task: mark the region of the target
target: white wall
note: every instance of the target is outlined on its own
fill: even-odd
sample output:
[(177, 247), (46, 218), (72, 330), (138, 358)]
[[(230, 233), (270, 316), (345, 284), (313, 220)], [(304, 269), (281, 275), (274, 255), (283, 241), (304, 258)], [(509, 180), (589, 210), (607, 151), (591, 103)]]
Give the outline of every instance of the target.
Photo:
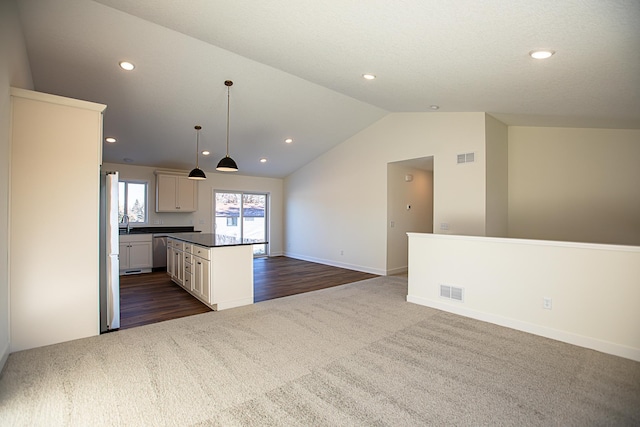
[[(387, 172), (387, 187), (388, 191), (387, 208), (387, 274), (397, 274), (406, 272), (408, 268), (408, 241), (407, 232), (413, 232), (428, 233), (433, 232), (433, 172), (407, 166), (407, 162), (388, 163)], [(406, 181), (407, 174), (412, 177), (411, 181)], [(411, 209), (407, 209), (407, 205), (411, 205)]]
[[(213, 190), (252, 191), (270, 193), (269, 215), (270, 221), (269, 239), (270, 255), (274, 256), (283, 255), (283, 180), (281, 179), (245, 176), (234, 173), (225, 173), (206, 171), (207, 179), (198, 183), (198, 211), (193, 213), (155, 213), (155, 206), (156, 194), (155, 189), (156, 181), (154, 173), (157, 168), (124, 164), (104, 163), (102, 169), (106, 171), (118, 171), (121, 179), (143, 180), (149, 182), (149, 226), (168, 225), (178, 226), (193, 225), (195, 229), (207, 233), (212, 233), (213, 217)], [(186, 174), (189, 171), (180, 171)]]
[[(410, 247), (408, 301), (420, 304), (608, 353), (640, 361), (640, 311), (637, 306), (640, 298), (640, 247), (557, 242), (465, 236), (448, 236), (428, 234), (409, 234)], [(464, 302), (454, 301), (439, 297), (440, 283), (464, 288)], [(552, 310), (543, 309), (543, 298), (552, 298)]]
[(640, 245), (640, 130), (509, 127), (509, 237), (602, 243)]
[[(410, 159), (434, 156), (434, 222), (436, 226), (443, 221), (450, 224), (449, 233), (481, 235), (485, 234), (485, 113), (392, 113), (300, 169), (285, 179), (286, 226), (285, 233), (286, 246), (285, 251), (288, 256), (380, 274), (386, 274), (387, 250), (387, 163)], [(477, 162), (463, 165), (456, 165), (456, 154), (475, 151)]]
[(508, 126), (489, 115), (486, 115), (485, 129), (486, 147), (486, 236), (501, 237), (507, 237), (508, 233)]
[(33, 90), (33, 83), (24, 40), (20, 23), (16, 4), (14, 0), (2, 0), (0, 4), (0, 59), (0, 113), (0, 371), (4, 365), (8, 356), (10, 347), (9, 318), (8, 224), (9, 180), (10, 161), (10, 86)]

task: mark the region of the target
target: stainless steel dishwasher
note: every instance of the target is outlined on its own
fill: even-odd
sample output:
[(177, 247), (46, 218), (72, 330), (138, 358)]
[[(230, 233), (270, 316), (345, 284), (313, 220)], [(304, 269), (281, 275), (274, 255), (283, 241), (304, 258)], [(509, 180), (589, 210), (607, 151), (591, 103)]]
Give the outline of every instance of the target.
[(166, 234), (153, 234), (153, 271), (166, 270), (167, 264), (167, 238)]

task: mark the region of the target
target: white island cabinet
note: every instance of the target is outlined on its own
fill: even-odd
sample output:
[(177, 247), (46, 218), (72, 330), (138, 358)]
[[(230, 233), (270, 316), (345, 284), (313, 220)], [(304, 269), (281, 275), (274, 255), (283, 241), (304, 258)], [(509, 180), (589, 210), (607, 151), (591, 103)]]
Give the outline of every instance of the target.
[(215, 311), (246, 305), (253, 304), (253, 246), (249, 243), (233, 243), (226, 239), (223, 243), (212, 234), (181, 234), (180, 237), (168, 237), (167, 242), (167, 272), (172, 280)]

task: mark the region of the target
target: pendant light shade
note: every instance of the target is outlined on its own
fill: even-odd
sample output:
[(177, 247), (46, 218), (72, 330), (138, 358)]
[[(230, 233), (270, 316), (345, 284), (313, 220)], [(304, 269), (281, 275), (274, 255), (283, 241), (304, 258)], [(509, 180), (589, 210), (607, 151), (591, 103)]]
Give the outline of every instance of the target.
[(216, 168), (219, 171), (226, 171), (230, 172), (237, 171), (238, 169), (236, 162), (230, 157), (226, 156), (226, 157), (222, 158), (218, 164)]
[(227, 122), (226, 145), (226, 156), (220, 160), (215, 170), (226, 172), (235, 172), (239, 170), (236, 163), (229, 155), (229, 127), (230, 105), (230, 88), (233, 84), (233, 81), (228, 80), (224, 83), (227, 87), (228, 103), (227, 114)]
[(196, 162), (196, 167), (188, 174), (188, 179), (197, 180), (206, 180), (206, 175), (199, 167), (198, 158), (199, 160), (199, 133), (201, 129), (201, 126), (197, 125), (193, 128), (195, 128), (197, 136)]

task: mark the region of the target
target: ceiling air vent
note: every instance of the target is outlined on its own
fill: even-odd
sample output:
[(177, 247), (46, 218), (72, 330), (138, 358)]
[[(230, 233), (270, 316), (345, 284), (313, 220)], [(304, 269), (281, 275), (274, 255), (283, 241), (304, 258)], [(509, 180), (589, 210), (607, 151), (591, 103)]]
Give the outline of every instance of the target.
[(444, 298), (458, 301), (463, 302), (464, 300), (464, 289), (459, 287), (450, 286), (440, 284), (440, 297)]
[(475, 161), (475, 153), (473, 152), (469, 152), (471, 153), (467, 153), (459, 154), (457, 156), (457, 163), (460, 164), (466, 163), (470, 163)]

